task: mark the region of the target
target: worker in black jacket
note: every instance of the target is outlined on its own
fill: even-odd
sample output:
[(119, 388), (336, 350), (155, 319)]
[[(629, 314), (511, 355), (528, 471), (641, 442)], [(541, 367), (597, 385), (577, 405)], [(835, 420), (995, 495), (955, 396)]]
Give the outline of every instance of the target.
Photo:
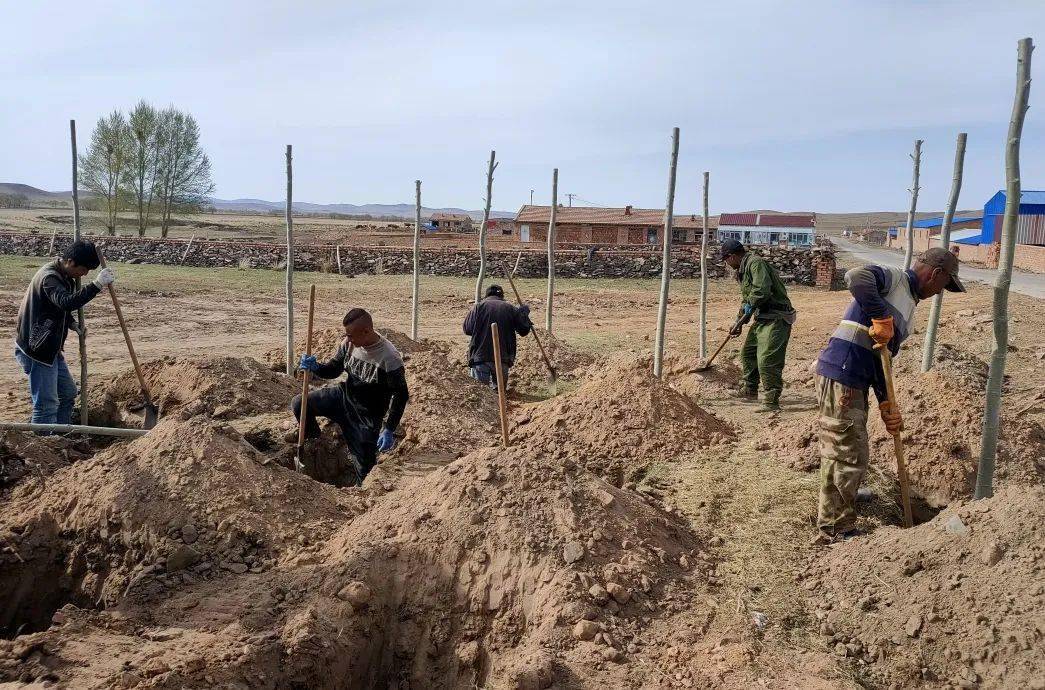
[[(402, 356), (392, 343), (375, 331), (371, 315), (364, 309), (352, 308), (343, 319), (345, 337), (333, 358), (320, 364), (314, 356), (302, 355), (298, 366), (322, 379), (335, 379), (347, 372), (347, 377), (337, 385), (326, 386), (308, 393), (306, 436), (313, 437), (319, 434), (316, 416), (324, 416), (337, 423), (352, 455), (358, 479), (361, 483), (376, 463), (377, 453), (391, 450), (395, 443), (395, 432), (403, 415), (409, 396)], [(301, 395), (297, 395), (290, 405), (296, 417), (300, 420)]]
[(94, 243), (77, 241), (67, 248), (60, 258), (50, 262), (39, 269), (28, 286), (18, 311), (15, 356), (28, 378), (33, 410), (31, 419), (32, 423), (69, 424), (78, 390), (63, 356), (63, 349), (69, 329), (78, 333), (85, 327), (75, 320), (73, 313), (97, 296), (102, 288), (114, 282), (115, 276), (111, 269), (103, 268), (92, 282), (77, 290), (75, 282), (99, 266), (100, 262)]
[(515, 361), (517, 349), (516, 335), (526, 336), (533, 326), (529, 318), (529, 306), (524, 304), (516, 307), (505, 300), (503, 289), (498, 285), (491, 285), (485, 292), (485, 298), (470, 310), (463, 323), (464, 334), (471, 336), (468, 354), (468, 364), (472, 378), (495, 388), (497, 387), (494, 366), (493, 340), (490, 325), (497, 322), (498, 326), (502, 365), (506, 383), (508, 378), (508, 371)]

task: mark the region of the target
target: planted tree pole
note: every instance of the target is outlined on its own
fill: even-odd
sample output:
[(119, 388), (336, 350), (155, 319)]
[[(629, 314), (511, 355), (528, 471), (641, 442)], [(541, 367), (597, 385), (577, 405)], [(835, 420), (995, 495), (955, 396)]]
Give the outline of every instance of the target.
[(706, 258), (708, 237), (709, 199), (709, 172), (705, 171), (703, 175), (703, 201), (702, 234), (700, 264), (701, 277), (699, 315), (699, 357), (703, 360), (707, 354), (707, 328), (706, 324), (708, 279), (707, 274), (707, 262)]
[(554, 259), (556, 235), (557, 193), (558, 169), (553, 169), (552, 193), (550, 217), (547, 235), (547, 257), (548, 265), (546, 319), (546, 329), (550, 336), (552, 332), (554, 286), (555, 278), (555, 263)]
[(488, 167), (486, 196), (484, 213), (479, 235), (479, 243), (480, 263), (475, 292), (475, 304), (482, 300), (482, 290), (486, 272), (486, 249), (487, 233), (492, 197), (492, 190), (493, 174), (497, 164), (495, 161), (495, 151), (491, 151)]
[[(963, 166), (966, 147), (967, 133), (958, 133), (951, 190), (941, 229), (941, 245), (945, 250), (950, 248), (951, 227), (961, 189), (963, 174)], [(939, 292), (931, 304), (925, 337), (921, 372), (926, 372), (930, 370), (933, 364), (936, 337), (940, 315), (942, 308), (943, 292)]]
[(674, 127), (672, 137), (672, 147), (669, 171), (668, 187), (664, 220), (664, 230), (662, 260), (662, 276), (656, 334), (654, 357), (654, 375), (658, 378), (662, 376), (662, 370), (668, 295), (670, 282), (673, 215), (679, 142), (679, 127)]
[[(79, 389), (80, 403), (80, 424), (86, 426), (89, 422), (88, 418), (87, 357), (85, 321), (84, 311), (82, 307), (77, 310), (77, 316), (80, 327), (78, 334), (78, 341), (80, 364), (80, 385)], [(72, 188), (74, 236), (74, 242), (81, 239), (80, 217), (78, 199), (78, 159), (76, 137), (76, 125), (75, 120), (70, 120), (71, 151), (72, 159)], [(75, 285), (78, 290), (81, 284), (80, 279), (75, 279)]]
[(286, 145), (286, 179), (287, 183), (285, 216), (287, 253), (286, 264), (286, 301), (287, 305), (286, 328), (286, 371), (287, 375), (293, 376), (296, 368), (294, 361), (294, 326), (293, 303), (293, 281), (294, 259), (292, 204), (292, 145)]
[(1019, 208), (1021, 197), (1020, 162), (1020, 144), (1031, 84), (1031, 60), (1033, 47), (1032, 38), (1019, 40), (1016, 91), (1006, 146), (1006, 202), (1002, 227), (1001, 250), (997, 277), (994, 288), (993, 311), (995, 340), (989, 367), (981, 447), (974, 498), (990, 498), (993, 494), (993, 479), (998, 441), (1003, 380), (1008, 346), (1008, 299), (1016, 241)]
[(421, 180), (415, 180), (415, 226), (414, 231), (413, 254), (412, 307), (412, 315), (410, 336), (412, 340), (417, 340), (418, 336), (419, 312), (419, 277), (420, 255), (421, 217)]
[(922, 140), (915, 140), (914, 152), (911, 156), (913, 163), (913, 181), (912, 188), (909, 190), (911, 194), (911, 200), (910, 209), (907, 217), (906, 230), (907, 235), (904, 265), (905, 270), (909, 269), (912, 263), (914, 246), (913, 233), (919, 189), (920, 165)]

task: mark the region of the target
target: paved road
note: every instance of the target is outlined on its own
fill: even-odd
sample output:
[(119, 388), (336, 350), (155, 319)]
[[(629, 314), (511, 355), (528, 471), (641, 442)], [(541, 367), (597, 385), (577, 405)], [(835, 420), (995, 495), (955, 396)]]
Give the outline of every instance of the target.
[[(849, 253), (861, 260), (876, 264), (897, 267), (903, 267), (903, 255), (893, 251), (851, 242), (843, 238), (833, 237), (831, 239), (841, 250)], [(1045, 299), (1045, 274), (1031, 273), (1013, 270), (1010, 290), (1041, 299)], [(961, 280), (978, 282), (993, 286), (997, 274), (997, 270), (979, 269), (963, 264), (960, 271)]]

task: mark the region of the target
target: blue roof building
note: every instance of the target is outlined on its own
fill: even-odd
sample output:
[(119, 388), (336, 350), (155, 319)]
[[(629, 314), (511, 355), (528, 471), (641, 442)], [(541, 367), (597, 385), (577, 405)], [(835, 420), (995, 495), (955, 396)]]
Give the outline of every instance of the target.
[[(1045, 245), (1045, 191), (1023, 190), (1021, 194), (1017, 232), (1017, 244)], [(1003, 216), (1006, 202), (1006, 190), (1000, 190), (984, 205), (983, 230), (978, 243), (986, 244), (1000, 242)]]

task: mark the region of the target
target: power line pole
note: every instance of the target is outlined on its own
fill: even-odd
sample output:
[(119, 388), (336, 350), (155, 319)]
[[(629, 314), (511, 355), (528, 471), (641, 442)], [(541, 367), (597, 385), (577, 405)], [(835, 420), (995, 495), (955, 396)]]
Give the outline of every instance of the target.
[(572, 207), (572, 202), (574, 197), (579, 196), (571, 193), (567, 193), (569, 194), (564, 195), (568, 197), (568, 201), (569, 207), (573, 208)]
[(530, 192), (530, 205), (533, 205), (533, 201), (534, 189), (531, 189)]

